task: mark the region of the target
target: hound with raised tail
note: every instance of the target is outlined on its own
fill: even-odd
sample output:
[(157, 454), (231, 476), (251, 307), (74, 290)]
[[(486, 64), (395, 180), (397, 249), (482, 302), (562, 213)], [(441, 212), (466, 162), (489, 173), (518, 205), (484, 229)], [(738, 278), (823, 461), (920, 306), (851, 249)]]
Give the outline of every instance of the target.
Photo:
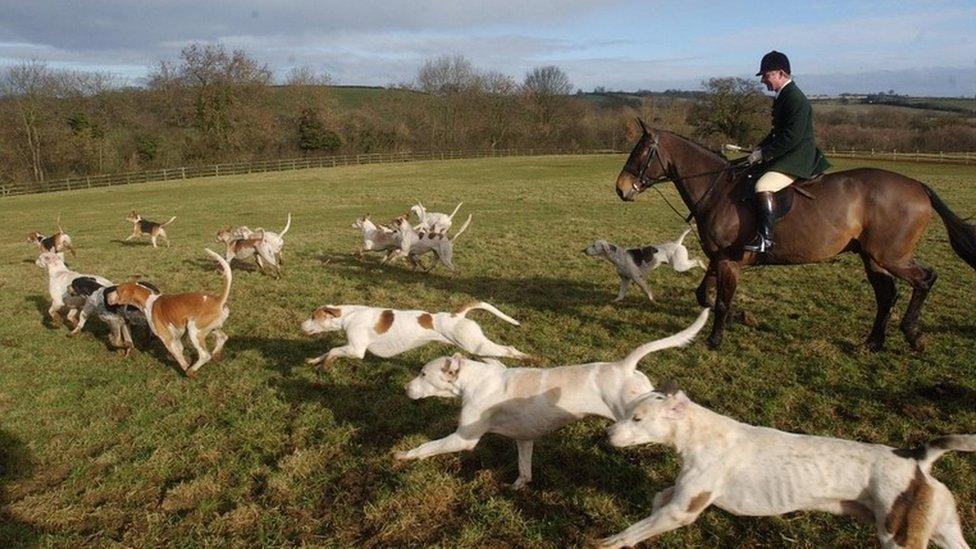
[(301, 328), (306, 335), (345, 330), (348, 341), (346, 345), (330, 349), (327, 353), (317, 357), (306, 359), (308, 364), (328, 364), (341, 357), (364, 358), (366, 351), (385, 359), (432, 342), (452, 344), (474, 355), (529, 359), (527, 355), (510, 346), (499, 345), (487, 339), (476, 322), (466, 318), (466, 314), (475, 309), (487, 311), (517, 327), (520, 323), (486, 302), (476, 302), (465, 306), (453, 313), (444, 312), (433, 313), (417, 310), (406, 311), (356, 305), (328, 305), (317, 308), (310, 317), (302, 323)]
[(58, 231), (50, 236), (45, 236), (38, 231), (34, 231), (28, 234), (27, 241), (37, 246), (40, 252), (63, 252), (67, 249), (73, 256), (77, 256), (71, 244), (71, 238), (64, 230), (61, 225), (61, 216), (59, 215), (57, 219), (57, 223)]
[[(229, 315), (229, 309), (226, 305), (232, 282), (232, 274), (230, 266), (224, 258), (207, 248), (207, 253), (218, 261), (221, 265), (225, 282), (222, 294), (218, 296), (206, 293), (158, 294), (137, 283), (120, 284), (113, 293), (109, 294), (106, 301), (110, 305), (134, 305), (142, 310), (152, 331), (164, 344), (188, 377), (195, 377), (196, 371), (211, 359), (220, 360), (223, 347), (229, 337), (220, 329)], [(182, 336), (187, 333), (198, 355), (196, 362), (191, 367), (183, 354)], [(216, 341), (212, 353), (206, 349), (206, 338), (211, 332), (215, 335)]]
[(170, 242), (164, 228), (175, 220), (177, 216), (173, 216), (168, 220), (162, 224), (144, 219), (135, 211), (133, 211), (125, 217), (125, 220), (133, 223), (133, 231), (125, 240), (126, 242), (134, 238), (138, 238), (142, 235), (149, 235), (154, 248), (157, 248), (157, 238), (162, 238), (166, 243), (169, 248)]
[(459, 203), (455, 208), (450, 215), (436, 212), (428, 212), (424, 206), (419, 202), (410, 208), (410, 211), (416, 215), (418, 219), (418, 224), (414, 228), (419, 232), (446, 233), (452, 225), (453, 218), (459, 210), (463, 202)]
[(424, 366), (421, 373), (406, 386), (408, 396), (414, 400), (434, 396), (447, 398), (460, 397), (462, 402), (458, 429), (451, 435), (396, 454), (398, 460), (421, 459), (440, 454), (473, 449), (484, 434), (495, 433), (515, 439), (517, 445), (519, 475), (512, 487), (521, 488), (532, 480), (532, 453), (535, 440), (577, 419), (587, 416), (599, 416), (614, 420), (626, 417), (629, 402), (653, 388), (646, 375), (636, 369), (638, 362), (649, 353), (688, 344), (706, 323), (708, 312), (706, 308), (689, 327), (674, 335), (642, 345), (618, 362), (600, 362), (543, 369), (537, 368), (507, 368), (497, 360), (487, 363), (467, 359), (458, 354), (433, 360)]
[(631, 408), (630, 415), (608, 429), (610, 443), (619, 447), (651, 443), (668, 444), (676, 449), (684, 462), (675, 485), (654, 495), (652, 515), (612, 537), (602, 540), (601, 547), (626, 547), (692, 523), (711, 504), (738, 516), (772, 516), (802, 510), (814, 510), (852, 516), (875, 527), (883, 547), (925, 548), (930, 540), (940, 547), (966, 548), (954, 499), (949, 490), (931, 475), (932, 464), (947, 451), (976, 452), (976, 435), (953, 435), (939, 438), (920, 448), (908, 450), (825, 437), (801, 435), (741, 423), (695, 404), (683, 392), (672, 389), (643, 395)]
[(76, 272), (68, 268), (63, 259), (63, 254), (46, 251), (41, 253), (35, 261), (36, 265), (47, 270), (49, 278), (49, 293), (52, 303), (48, 310), (48, 314), (55, 326), (61, 323), (60, 311), (67, 306), (70, 310), (68, 318), (73, 318), (77, 310), (84, 306), (85, 297), (72, 296), (69, 290), (72, 281), (80, 277), (90, 277), (103, 286), (112, 286), (112, 281), (96, 275), (88, 275)]
[(669, 264), (677, 272), (684, 272), (695, 267), (706, 268), (705, 264), (699, 259), (690, 260), (688, 250), (683, 244), (684, 239), (694, 227), (690, 227), (681, 234), (677, 240), (640, 248), (626, 249), (601, 240), (596, 241), (585, 249), (584, 253), (591, 256), (604, 258), (615, 266), (620, 282), (618, 294), (613, 303), (623, 300), (631, 282), (636, 283), (653, 302), (653, 293), (643, 279), (648, 273), (663, 264)]
[(252, 230), (245, 226), (240, 226), (233, 229), (223, 229), (218, 232), (218, 240), (223, 241), (221, 237), (221, 233), (228, 232), (231, 240), (236, 239), (248, 239), (263, 233), (264, 240), (271, 248), (276, 258), (278, 266), (282, 264), (281, 256), (284, 244), (283, 238), (290, 228), (291, 220), (291, 214), (288, 212), (285, 226), (281, 232), (277, 233), (264, 229), (262, 226)]
[[(442, 233), (429, 232), (425, 233), (419, 232), (412, 227), (405, 216), (400, 216), (394, 220), (394, 227), (398, 230), (400, 238), (400, 247), (391, 255), (390, 260), (398, 258), (407, 258), (411, 265), (416, 267), (418, 258), (429, 252), (433, 252), (438, 260), (453, 273), (458, 272), (453, 263), (453, 249), (456, 242), (469, 226), (473, 216), (470, 213), (465, 222), (452, 238)], [(433, 261), (424, 271), (429, 272), (437, 265), (437, 261)]]
[(283, 271), (279, 261), (280, 256), (275, 252), (262, 229), (246, 238), (234, 238), (230, 229), (221, 229), (216, 236), (216, 241), (225, 244), (225, 260), (229, 262), (235, 259), (242, 261), (253, 257), (262, 273), (267, 265), (274, 269), (272, 275), (279, 279)]
[(394, 252), (400, 248), (401, 240), (401, 236), (397, 230), (381, 225), (376, 225), (370, 218), (370, 214), (367, 214), (362, 217), (355, 220), (352, 225), (353, 228), (361, 231), (363, 240), (362, 244), (357, 248), (356, 257), (362, 260), (365, 251), (387, 252), (380, 263), (386, 263)]

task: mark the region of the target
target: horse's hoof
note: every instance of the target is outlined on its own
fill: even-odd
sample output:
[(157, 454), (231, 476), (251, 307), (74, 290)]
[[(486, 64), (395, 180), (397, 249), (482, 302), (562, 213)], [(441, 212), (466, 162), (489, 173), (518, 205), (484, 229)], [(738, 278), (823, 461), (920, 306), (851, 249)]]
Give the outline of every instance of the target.
[(926, 349), (928, 337), (924, 335), (917, 335), (912, 338), (909, 338), (908, 342), (911, 349), (915, 352), (922, 352)]
[(722, 339), (714, 337), (709, 337), (707, 340), (707, 345), (709, 349), (715, 350), (721, 345)]
[(883, 351), (884, 346), (884, 342), (878, 340), (868, 339), (864, 344), (865, 349), (871, 352), (879, 352)]

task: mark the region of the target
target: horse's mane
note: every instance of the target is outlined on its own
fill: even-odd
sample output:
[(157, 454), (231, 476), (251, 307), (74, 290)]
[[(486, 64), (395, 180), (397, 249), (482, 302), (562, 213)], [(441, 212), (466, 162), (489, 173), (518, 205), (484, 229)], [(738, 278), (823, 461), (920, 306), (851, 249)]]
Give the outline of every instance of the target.
[(666, 133), (675, 137), (682, 141), (690, 144), (705, 152), (712, 154), (725, 163), (730, 163), (730, 161), (719, 151), (709, 148), (702, 144), (692, 139), (670, 131), (665, 131), (662, 133)]

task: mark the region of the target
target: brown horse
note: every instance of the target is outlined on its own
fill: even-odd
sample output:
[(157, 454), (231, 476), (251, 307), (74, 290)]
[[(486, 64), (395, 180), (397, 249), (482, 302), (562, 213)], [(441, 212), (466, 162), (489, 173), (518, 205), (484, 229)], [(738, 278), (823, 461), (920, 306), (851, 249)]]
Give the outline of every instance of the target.
[[(925, 342), (918, 321), (921, 308), (937, 277), (934, 271), (915, 262), (912, 252), (935, 211), (946, 225), (951, 246), (962, 259), (976, 269), (976, 228), (955, 215), (930, 187), (897, 173), (879, 169), (859, 168), (824, 175), (804, 187), (813, 198), (795, 195), (793, 209), (775, 224), (774, 248), (762, 255), (743, 251), (743, 244), (757, 232), (752, 202), (742, 198), (750, 194), (732, 173), (732, 165), (723, 156), (676, 134), (649, 130), (639, 121), (643, 132), (616, 181), (616, 192), (623, 201), (632, 201), (642, 191), (657, 183), (671, 180), (696, 221), (702, 247), (711, 262), (695, 294), (701, 306), (714, 306), (715, 318), (708, 344), (714, 348), (721, 343), (725, 325), (732, 320), (732, 302), (742, 266), (761, 264), (798, 264), (823, 262), (845, 251), (860, 255), (877, 300), (877, 315), (865, 346), (874, 351), (883, 349), (887, 323), (897, 295), (894, 278), (900, 278), (912, 286), (912, 295), (900, 327), (912, 349), (923, 350)], [(717, 289), (714, 303), (709, 295), (712, 288)]]

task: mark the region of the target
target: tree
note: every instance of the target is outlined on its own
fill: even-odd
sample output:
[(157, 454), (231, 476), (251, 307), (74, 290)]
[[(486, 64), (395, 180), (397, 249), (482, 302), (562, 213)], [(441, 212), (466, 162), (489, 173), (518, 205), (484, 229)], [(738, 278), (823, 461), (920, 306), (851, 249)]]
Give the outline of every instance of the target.
[(547, 138), (553, 131), (561, 112), (567, 104), (567, 95), (571, 93), (573, 87), (567, 75), (558, 66), (550, 65), (534, 68), (527, 73), (523, 85), (523, 90), (534, 112), (542, 134)]
[(59, 82), (56, 73), (50, 70), (44, 62), (32, 60), (7, 68), (0, 76), (0, 93), (12, 102), (17, 117), (26, 159), (35, 182), (44, 182), (45, 172), (43, 152), (42, 126), (53, 117)]
[(309, 66), (301, 66), (299, 67), (292, 67), (287, 74), (284, 80), (284, 84), (288, 86), (327, 86), (333, 84), (333, 78), (329, 74), (316, 72), (315, 69)]
[(241, 50), (227, 51), (222, 45), (192, 44), (183, 48), (178, 65), (161, 60), (147, 78), (150, 89), (159, 91), (171, 99), (170, 108), (177, 110), (173, 119), (179, 123), (188, 121), (201, 132), (205, 139), (204, 148), (220, 150), (227, 148), (243, 150), (269, 137), (269, 128), (274, 118), (267, 105), (272, 74), (266, 65), (259, 63)]
[(318, 113), (313, 109), (304, 109), (298, 122), (298, 145), (301, 150), (306, 153), (321, 150), (332, 152), (338, 149), (341, 145), (341, 139), (337, 133), (326, 128), (324, 123)]
[(426, 62), (418, 72), (417, 81), (418, 90), (428, 93), (440, 95), (460, 92), (471, 87), (476, 81), (476, 73), (470, 61), (460, 55), (453, 56), (442, 56)]
[(730, 141), (745, 146), (755, 144), (762, 136), (769, 125), (769, 101), (755, 81), (738, 78), (714, 78), (703, 83), (706, 93), (702, 100), (693, 105), (688, 116), (688, 121), (695, 129), (695, 136), (712, 145)]

